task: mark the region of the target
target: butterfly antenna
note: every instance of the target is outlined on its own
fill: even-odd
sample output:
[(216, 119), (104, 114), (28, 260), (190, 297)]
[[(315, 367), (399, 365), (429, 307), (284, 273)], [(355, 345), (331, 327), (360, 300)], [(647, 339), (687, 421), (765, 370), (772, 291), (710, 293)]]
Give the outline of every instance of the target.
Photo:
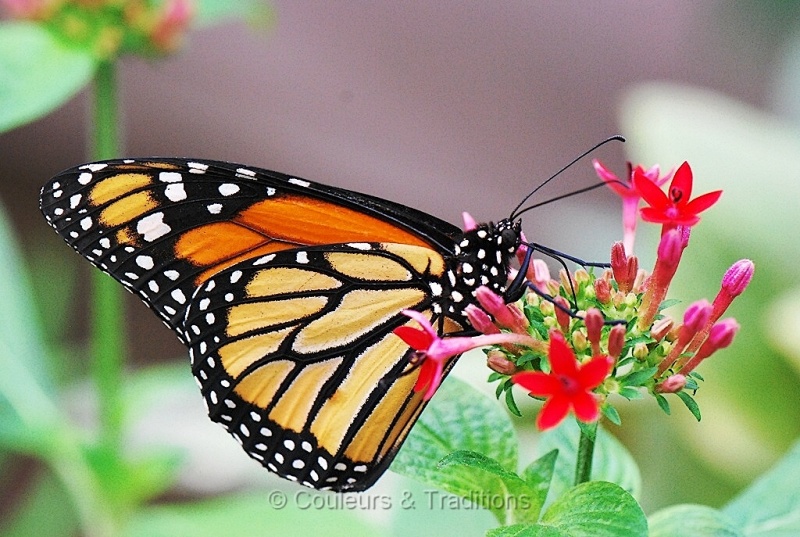
[[(546, 200), (524, 208), (520, 210), (517, 210), (512, 218), (516, 218), (528, 211), (554, 202), (590, 191), (601, 187), (606, 186), (607, 182), (600, 182), (596, 184), (586, 187), (564, 194)], [(620, 181), (613, 181), (607, 181), (610, 182), (615, 182), (625, 187), (627, 186)]]
[(592, 147), (581, 154), (559, 170), (539, 185), (521, 200), (519, 204), (513, 209), (508, 219), (513, 220), (521, 214), (517, 212), (527, 200), (556, 177), (584, 157), (593, 152), (602, 146), (610, 142), (615, 141), (625, 142), (625, 138), (620, 135), (614, 135), (596, 144)]

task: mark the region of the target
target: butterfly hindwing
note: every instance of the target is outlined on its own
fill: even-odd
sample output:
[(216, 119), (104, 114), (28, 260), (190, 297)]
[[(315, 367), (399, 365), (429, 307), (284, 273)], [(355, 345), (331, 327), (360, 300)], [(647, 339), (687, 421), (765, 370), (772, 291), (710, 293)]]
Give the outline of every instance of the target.
[(408, 207), (358, 193), (318, 184), (275, 172), (214, 161), (165, 159), (116, 160), (83, 165), (58, 174), (41, 191), (41, 208), (49, 223), (75, 250), (141, 297), (185, 341), (182, 325), (189, 299), (196, 288), (217, 272), (247, 260), (303, 246), (357, 242), (389, 242), (419, 246), (445, 253), (452, 253), (453, 239), (460, 232), (454, 226)]
[[(189, 306), (186, 321), (192, 367), (213, 420), (220, 422), (241, 444), (249, 455), (277, 474), (313, 487), (340, 490), (362, 490), (372, 484), (388, 465), (425, 404), (420, 394), (412, 391), (419, 371), (409, 367), (410, 348), (391, 331), (399, 325), (414, 323), (400, 313), (404, 309), (415, 309), (431, 317), (446, 267), (443, 257), (429, 248), (391, 243), (355, 243), (284, 250), (242, 262), (211, 277), (198, 289)], [(461, 329), (456, 323), (445, 320), (445, 332)]]

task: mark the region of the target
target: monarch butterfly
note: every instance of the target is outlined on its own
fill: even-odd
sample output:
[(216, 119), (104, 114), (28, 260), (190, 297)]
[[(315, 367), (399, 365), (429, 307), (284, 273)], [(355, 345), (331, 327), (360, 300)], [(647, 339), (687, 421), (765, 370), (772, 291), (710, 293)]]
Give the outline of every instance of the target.
[(414, 322), (400, 312), (408, 308), (424, 313), (444, 335), (470, 328), (463, 312), (477, 286), (486, 285), (501, 294), (506, 288), (510, 260), (520, 243), (520, 222), (507, 219), (464, 232), (449, 223), (403, 205), (267, 170), (214, 161), (150, 157), (89, 163), (64, 171), (42, 188), (40, 206), (48, 222), (77, 252), (139, 296), (189, 348), (190, 362), (211, 419), (223, 425), (250, 456), (275, 473), (313, 488), (358, 492), (371, 486), (389, 465), (426, 403), (413, 389), (420, 370), (411, 367), (413, 351), (391, 330)]

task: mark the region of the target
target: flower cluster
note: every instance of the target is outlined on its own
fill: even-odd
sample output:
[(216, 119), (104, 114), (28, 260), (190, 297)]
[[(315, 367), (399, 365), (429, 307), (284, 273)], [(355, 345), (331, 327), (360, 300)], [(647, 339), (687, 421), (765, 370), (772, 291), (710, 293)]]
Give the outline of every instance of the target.
[(0, 0), (0, 6), (10, 18), (39, 21), (66, 43), (88, 50), (97, 58), (102, 60), (111, 59), (126, 53), (136, 53), (145, 55), (162, 54), (174, 51), (179, 46), (193, 16), (194, 5), (192, 0), (165, 0), (161, 2), (150, 0)]
[[(701, 299), (688, 306), (680, 323), (661, 311), (671, 304), (666, 295), (690, 238), (690, 228), (701, 220), (698, 214), (712, 206), (722, 194), (719, 190), (691, 199), (692, 172), (687, 162), (662, 178), (657, 168), (630, 167), (630, 184), (619, 181), (598, 162), (594, 165), (601, 178), (623, 197), (626, 240), (612, 245), (610, 268), (598, 272), (581, 268), (570, 273), (563, 269), (554, 280), (545, 262), (535, 259), (525, 267), (528, 282), (535, 292), (529, 292), (519, 302), (508, 304), (485, 286), (475, 292), (479, 306), (468, 305), (466, 313), (472, 327), (483, 334), (476, 337), (439, 337), (424, 317), (414, 312), (407, 312), (423, 329), (400, 327), (394, 332), (420, 353), (423, 359), (417, 388), (429, 399), (441, 379), (443, 361), (472, 348), (493, 345), (486, 353), (492, 381), (498, 382), (497, 396), (503, 395), (512, 412), (519, 414), (511, 389), (516, 384), (545, 402), (536, 421), (541, 431), (558, 425), (571, 411), (582, 422), (595, 422), (601, 414), (619, 424), (619, 416), (607, 398), (615, 394), (631, 400), (650, 392), (667, 413), (670, 406), (664, 394), (676, 394), (699, 419), (699, 412), (692, 396), (702, 378), (695, 370), (702, 361), (731, 343), (739, 327), (734, 319), (720, 319), (732, 301), (747, 287), (755, 267), (749, 259), (736, 262), (723, 276), (720, 290), (713, 302)], [(632, 252), (635, 223), (629, 222), (629, 209), (639, 210), (644, 221), (663, 224), (656, 263), (650, 273), (642, 269)], [(659, 186), (671, 177), (667, 195)], [(524, 244), (518, 253), (521, 264), (526, 252)], [(638, 209), (640, 198), (649, 205)]]

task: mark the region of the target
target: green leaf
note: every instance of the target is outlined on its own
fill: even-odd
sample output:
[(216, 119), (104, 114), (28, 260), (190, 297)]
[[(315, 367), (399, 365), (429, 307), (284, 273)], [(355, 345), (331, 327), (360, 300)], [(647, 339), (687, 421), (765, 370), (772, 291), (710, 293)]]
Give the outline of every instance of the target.
[(240, 0), (236, 2), (232, 2), (225, 0), (196, 0), (196, 6), (197, 10), (194, 22), (197, 27), (203, 27), (238, 19), (244, 19), (265, 26), (271, 25), (274, 21), (275, 17), (274, 11), (268, 3), (263, 0)]
[(558, 450), (552, 450), (529, 465), (522, 473), (522, 477), (535, 492), (537, 498), (537, 502), (540, 506), (545, 504), (552, 480), (558, 455)]
[[(630, 454), (625, 447), (602, 427), (598, 427), (592, 469), (592, 479), (607, 481), (618, 484), (634, 496), (638, 496), (641, 489), (641, 479), (638, 467)], [(568, 420), (556, 429), (543, 434), (537, 445), (537, 453), (546, 453), (554, 449), (558, 450), (559, 454), (548, 499), (550, 503), (574, 485), (579, 430), (574, 420)]]
[(553, 526), (571, 537), (647, 537), (648, 532), (647, 520), (641, 508), (633, 497), (626, 491), (614, 483), (599, 481), (593, 481), (581, 484), (567, 491), (547, 509), (541, 520), (541, 525)]
[(657, 373), (658, 369), (656, 366), (642, 370), (633, 372), (620, 378), (619, 382), (625, 386), (641, 386), (653, 377), (653, 375)]
[(522, 417), (522, 414), (518, 407), (514, 398), (513, 392), (509, 381), (509, 384), (505, 390), (505, 401), (508, 408), (510, 412), (514, 415), (518, 417)]
[[(55, 400), (57, 395), (54, 381), (48, 366), (52, 361), (47, 351), (33, 305), (34, 300), (30, 282), (24, 268), (20, 253), (2, 207), (0, 208), (0, 310), (0, 403), (3, 427), (0, 433), (0, 441), (16, 450), (29, 448), (41, 455), (41, 450), (55, 445), (56, 430), (66, 423)], [(15, 439), (14, 434), (22, 435)]]
[(643, 396), (641, 392), (637, 388), (631, 387), (622, 387), (619, 391), (619, 395), (629, 400), (641, 399)]
[(680, 304), (682, 300), (676, 299), (666, 299), (659, 305), (658, 310), (660, 312), (674, 305)]
[(120, 508), (139, 504), (166, 491), (173, 482), (182, 458), (175, 452), (166, 449), (158, 452), (152, 452), (134, 459), (121, 457), (120, 453), (114, 452), (101, 445), (92, 445), (84, 448), (86, 458), (101, 488), (104, 501), (110, 505)]
[(612, 423), (617, 426), (621, 425), (621, 418), (618, 412), (615, 407), (611, 405), (606, 402), (601, 407), (601, 411), (604, 416)]
[(665, 414), (670, 415), (671, 413), (670, 405), (667, 399), (663, 395), (656, 393), (654, 395), (659, 407), (663, 410)]
[(514, 524), (516, 525), (504, 526), (491, 530), (486, 533), (486, 537), (569, 537), (566, 533), (549, 526), (544, 526), (537, 524)]
[[(73, 299), (78, 287), (77, 257), (66, 248), (50, 248), (55, 241), (45, 243), (37, 242), (28, 246), (26, 250), (28, 254), (27, 272), (32, 283), (31, 288), (35, 297), (36, 315), (41, 321), (42, 331), (50, 341), (62, 343), (68, 328), (74, 325), (75, 320)], [(69, 366), (57, 360), (55, 364), (48, 364), (51, 368), (67, 369)]]
[(0, 133), (44, 116), (59, 107), (90, 82), (95, 68), (95, 61), (87, 51), (68, 48), (58, 41), (51, 33), (36, 24), (23, 22), (0, 22)]
[(0, 524), (0, 534), (4, 537), (27, 537), (35, 535), (45, 535), (49, 537), (69, 537), (77, 534), (77, 520), (70, 499), (65, 493), (62, 487), (50, 473), (45, 473), (34, 483), (28, 484), (19, 498), (14, 512), (5, 514), (4, 520)]
[(146, 507), (134, 513), (129, 524), (122, 533), (123, 537), (172, 537), (176, 536), (213, 537), (228, 535), (239, 537), (262, 537), (266, 535), (298, 535), (300, 520), (303, 528), (316, 528), (315, 534), (323, 533), (327, 537), (350, 537), (354, 535), (380, 536), (385, 534), (372, 524), (359, 517), (343, 503), (336, 509), (336, 501), (343, 501), (343, 496), (296, 489), (287, 492), (277, 489), (252, 495), (232, 496), (198, 502)]
[(683, 402), (692, 414), (697, 420), (697, 421), (701, 421), (701, 415), (699, 407), (694, 398), (685, 391), (681, 391), (676, 394)]
[(455, 471), (450, 474), (451, 478), (443, 483), (445, 490), (466, 499), (491, 511), (500, 524), (512, 522), (537, 522), (547, 493), (542, 494), (538, 482), (533, 487), (515, 473), (503, 468), (497, 461), (471, 451), (456, 451), (444, 458), (438, 465), (442, 468), (451, 468)]
[(764, 536), (775, 537), (787, 537), (800, 535), (800, 494), (798, 494), (798, 483), (800, 483), (800, 440), (792, 448), (776, 465), (758, 479), (748, 488), (722, 509), (723, 513), (738, 527), (742, 529), (744, 535), (748, 537)]
[(686, 504), (673, 506), (658, 511), (649, 517), (650, 537), (682, 537), (686, 536), (699, 537), (740, 537), (744, 535), (728, 517), (718, 510), (707, 506)]
[(517, 437), (509, 417), (497, 402), (451, 375), (441, 386), (415, 425), (391, 466), (392, 470), (427, 484), (439, 487), (451, 479), (451, 474), (458, 471), (453, 468), (441, 468), (437, 466), (438, 462), (451, 453), (458, 450), (473, 451), (495, 460), (504, 468), (512, 472), (517, 470)]

